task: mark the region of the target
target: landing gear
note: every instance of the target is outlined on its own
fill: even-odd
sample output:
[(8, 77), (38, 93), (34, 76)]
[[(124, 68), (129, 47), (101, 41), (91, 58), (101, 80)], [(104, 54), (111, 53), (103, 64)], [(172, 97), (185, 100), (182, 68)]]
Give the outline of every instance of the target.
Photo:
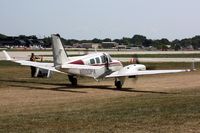
[(117, 90), (118, 88), (119, 90), (122, 89), (122, 85), (124, 84), (125, 78), (123, 77), (119, 77), (121, 78), (115, 78), (115, 82), (114, 82)]
[(121, 89), (122, 87), (122, 82), (120, 81), (115, 80), (115, 85), (117, 89)]
[(77, 84), (77, 78), (76, 77), (72, 75), (68, 75), (69, 80), (71, 83), (71, 85), (76, 86)]

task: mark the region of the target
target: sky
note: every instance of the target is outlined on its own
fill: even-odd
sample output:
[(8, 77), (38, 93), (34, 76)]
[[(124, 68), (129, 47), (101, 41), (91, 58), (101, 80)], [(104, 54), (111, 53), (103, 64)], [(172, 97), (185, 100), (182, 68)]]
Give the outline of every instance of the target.
[(131, 37), (136, 34), (140, 34), (152, 39), (157, 39), (166, 38), (170, 40), (188, 38), (196, 35), (200, 35), (200, 0), (0, 0), (0, 33), (8, 35), (35, 35), (39, 37), (49, 36), (54, 33), (58, 33), (63, 37), (67, 39), (78, 39), (109, 38), (113, 39), (125, 37)]

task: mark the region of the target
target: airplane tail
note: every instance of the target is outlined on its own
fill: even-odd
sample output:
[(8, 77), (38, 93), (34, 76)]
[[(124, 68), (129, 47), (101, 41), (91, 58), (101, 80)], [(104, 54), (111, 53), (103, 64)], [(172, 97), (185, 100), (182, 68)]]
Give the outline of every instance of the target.
[(69, 60), (64, 48), (60, 39), (60, 35), (58, 34), (53, 34), (51, 35), (52, 39), (52, 43), (53, 53), (54, 66), (57, 67), (55, 66), (60, 66)]

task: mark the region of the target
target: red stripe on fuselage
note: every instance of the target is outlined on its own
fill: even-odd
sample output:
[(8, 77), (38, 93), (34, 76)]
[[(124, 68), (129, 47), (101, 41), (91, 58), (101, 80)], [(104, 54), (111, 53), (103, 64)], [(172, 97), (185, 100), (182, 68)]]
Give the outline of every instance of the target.
[[(111, 62), (110, 61), (109, 66), (121, 66), (121, 63), (119, 62)], [(106, 64), (104, 63), (102, 64), (94, 64), (91, 66), (104, 66)]]
[(80, 65), (84, 65), (84, 62), (81, 60), (77, 60), (69, 63), (70, 64), (75, 64)]

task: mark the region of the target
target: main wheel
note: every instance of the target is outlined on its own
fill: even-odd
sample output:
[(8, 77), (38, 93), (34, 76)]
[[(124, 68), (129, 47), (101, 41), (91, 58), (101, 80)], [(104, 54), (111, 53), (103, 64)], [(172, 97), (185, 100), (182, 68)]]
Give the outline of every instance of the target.
[(121, 89), (122, 88), (122, 84), (121, 81), (115, 81), (115, 85), (117, 89)]
[(76, 86), (77, 84), (77, 78), (73, 77), (75, 76), (69, 75), (68, 74), (69, 81), (72, 83), (70, 84)]
[(75, 78), (74, 77), (71, 83), (72, 85), (76, 86), (77, 84), (77, 79)]

